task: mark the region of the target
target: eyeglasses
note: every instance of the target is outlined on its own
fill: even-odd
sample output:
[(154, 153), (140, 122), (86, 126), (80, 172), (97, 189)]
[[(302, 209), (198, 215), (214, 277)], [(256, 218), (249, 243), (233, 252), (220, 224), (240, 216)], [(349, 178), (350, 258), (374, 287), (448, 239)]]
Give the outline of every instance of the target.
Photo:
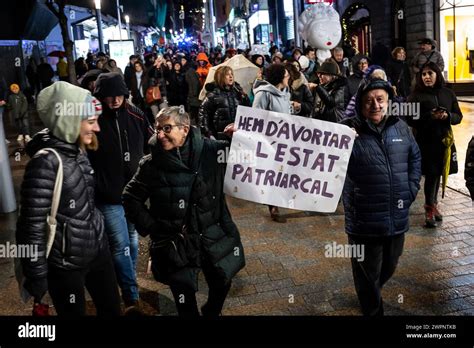
[(156, 132), (157, 134), (161, 132), (162, 131), (167, 134), (169, 134), (172, 130), (173, 127), (179, 127), (183, 125), (171, 125), (167, 124), (169, 125), (165, 125), (162, 127), (157, 126), (156, 128)]

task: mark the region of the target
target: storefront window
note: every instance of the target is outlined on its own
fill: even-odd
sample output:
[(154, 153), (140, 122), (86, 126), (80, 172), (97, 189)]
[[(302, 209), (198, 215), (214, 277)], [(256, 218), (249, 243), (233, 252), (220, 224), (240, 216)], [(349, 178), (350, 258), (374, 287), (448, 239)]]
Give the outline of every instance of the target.
[(474, 0), (440, 0), (440, 50), (445, 61), (445, 73), (448, 81), (453, 82), (474, 81), (474, 75)]

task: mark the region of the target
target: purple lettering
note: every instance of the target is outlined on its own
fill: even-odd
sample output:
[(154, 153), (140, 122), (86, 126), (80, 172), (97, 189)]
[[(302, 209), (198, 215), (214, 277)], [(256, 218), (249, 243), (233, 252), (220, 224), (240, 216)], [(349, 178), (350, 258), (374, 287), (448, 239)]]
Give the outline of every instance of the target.
[(275, 157), (275, 161), (279, 162), (283, 162), (284, 159), (285, 158), (281, 157), (285, 155), (285, 151), (282, 150), (285, 149), (289, 146), (285, 144), (278, 144), (277, 147)]
[(257, 172), (256, 185), (259, 185), (261, 174), (262, 174), (266, 171), (262, 169), (255, 169), (256, 174)]
[(340, 159), (340, 157), (335, 155), (328, 155), (328, 159), (330, 160), (328, 171), (328, 172), (332, 172), (334, 164), (335, 161)]
[(294, 161), (292, 160), (287, 162), (289, 166), (294, 166), (298, 165), (300, 161), (300, 157), (298, 153), (298, 151), (301, 149), (298, 147), (291, 147), (289, 151), (292, 156), (294, 156), (295, 160)]
[(264, 183), (263, 183), (266, 187), (267, 183), (270, 183), (271, 186), (274, 186), (274, 182), (275, 172), (271, 170), (270, 170), (265, 173)]
[(268, 156), (269, 155), (261, 152), (262, 143), (259, 141), (257, 144), (256, 156), (259, 157), (263, 158), (267, 158)]
[(238, 164), (237, 164), (233, 166), (232, 178), (234, 181), (237, 174), (241, 174), (244, 170), (244, 167), (242, 165)]
[(351, 140), (351, 137), (346, 135), (342, 135), (341, 138), (340, 144), (339, 145), (339, 149), (342, 149), (344, 147), (345, 149), (349, 149), (349, 144)]
[(243, 182), (245, 182), (245, 180), (248, 180), (249, 183), (253, 182), (252, 181), (252, 169), (250, 166), (246, 171), (241, 180)]
[(311, 182), (312, 179), (306, 179), (302, 181), (300, 185), (301, 190), (305, 193), (308, 193), (309, 191), (308, 189), (303, 186), (308, 182)]
[(338, 141), (339, 139), (338, 134), (333, 134), (328, 144), (329, 148), (331, 146), (335, 146), (337, 149), (338, 145)]
[(320, 153), (317, 157), (313, 164), (312, 168), (310, 169), (315, 170), (319, 165), (321, 173), (322, 172), (324, 172), (324, 153)]
[(278, 133), (277, 137), (280, 138), (281, 135), (284, 135), (286, 139), (288, 139), (290, 138), (289, 133), (289, 127), (288, 123), (285, 122), (281, 127)]
[(293, 187), (294, 189), (298, 189), (298, 185), (300, 181), (300, 179), (298, 175), (294, 174), (292, 175), (291, 175), (289, 183), (289, 188)]
[(267, 127), (265, 134), (267, 136), (271, 136), (275, 135), (278, 130), (278, 125), (273, 121), (269, 121)]
[(334, 195), (332, 193), (328, 193), (327, 190), (328, 182), (324, 182), (323, 187), (323, 191), (321, 195), (325, 197), (332, 198)]
[(303, 153), (305, 154), (303, 165), (305, 167), (307, 166), (309, 158), (309, 155), (313, 153), (315, 151), (308, 149), (303, 149)]
[(311, 139), (311, 135), (312, 135), (310, 130), (309, 129), (305, 129), (302, 135), (301, 139), (306, 142), (310, 140)]

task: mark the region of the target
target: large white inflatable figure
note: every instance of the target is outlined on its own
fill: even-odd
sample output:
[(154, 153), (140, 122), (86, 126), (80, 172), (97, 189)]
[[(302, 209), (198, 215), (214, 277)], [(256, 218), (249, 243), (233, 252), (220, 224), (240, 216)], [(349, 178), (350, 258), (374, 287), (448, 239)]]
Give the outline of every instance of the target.
[(330, 50), (338, 44), (341, 38), (341, 30), (339, 14), (337, 12), (331, 5), (323, 3), (317, 3), (307, 8), (300, 16), (298, 29), (302, 39), (306, 41), (310, 46), (317, 49), (316, 55), (320, 64), (331, 57)]

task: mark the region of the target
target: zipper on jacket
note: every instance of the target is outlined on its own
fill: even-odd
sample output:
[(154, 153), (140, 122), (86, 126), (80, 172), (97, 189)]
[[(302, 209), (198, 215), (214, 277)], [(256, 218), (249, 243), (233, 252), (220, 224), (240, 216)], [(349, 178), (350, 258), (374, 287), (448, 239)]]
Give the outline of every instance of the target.
[[(390, 206), (390, 220), (393, 220), (393, 215), (394, 217), (393, 211), (392, 182), (392, 171), (388, 154), (386, 150), (385, 143), (384, 138), (383, 140), (383, 136), (380, 132), (382, 148), (387, 162), (387, 166), (389, 174), (389, 179), (390, 185), (389, 190), (390, 194), (390, 198), (389, 202)], [(390, 235), (392, 234), (393, 230), (392, 231), (392, 226), (393, 224), (391, 222), (390, 227)]]
[(121, 157), (123, 157), (123, 149), (122, 140), (121, 136), (119, 123), (118, 120), (118, 113), (116, 113), (116, 119), (115, 117), (116, 127), (118, 132), (120, 148), (121, 153)]
[(129, 146), (128, 135), (127, 130), (124, 130), (125, 140), (126, 150), (128, 154), (128, 158), (129, 157), (131, 156)]
[(63, 256), (65, 255), (66, 251), (66, 234), (67, 226), (67, 222), (65, 222), (63, 226), (62, 244), (62, 252)]

